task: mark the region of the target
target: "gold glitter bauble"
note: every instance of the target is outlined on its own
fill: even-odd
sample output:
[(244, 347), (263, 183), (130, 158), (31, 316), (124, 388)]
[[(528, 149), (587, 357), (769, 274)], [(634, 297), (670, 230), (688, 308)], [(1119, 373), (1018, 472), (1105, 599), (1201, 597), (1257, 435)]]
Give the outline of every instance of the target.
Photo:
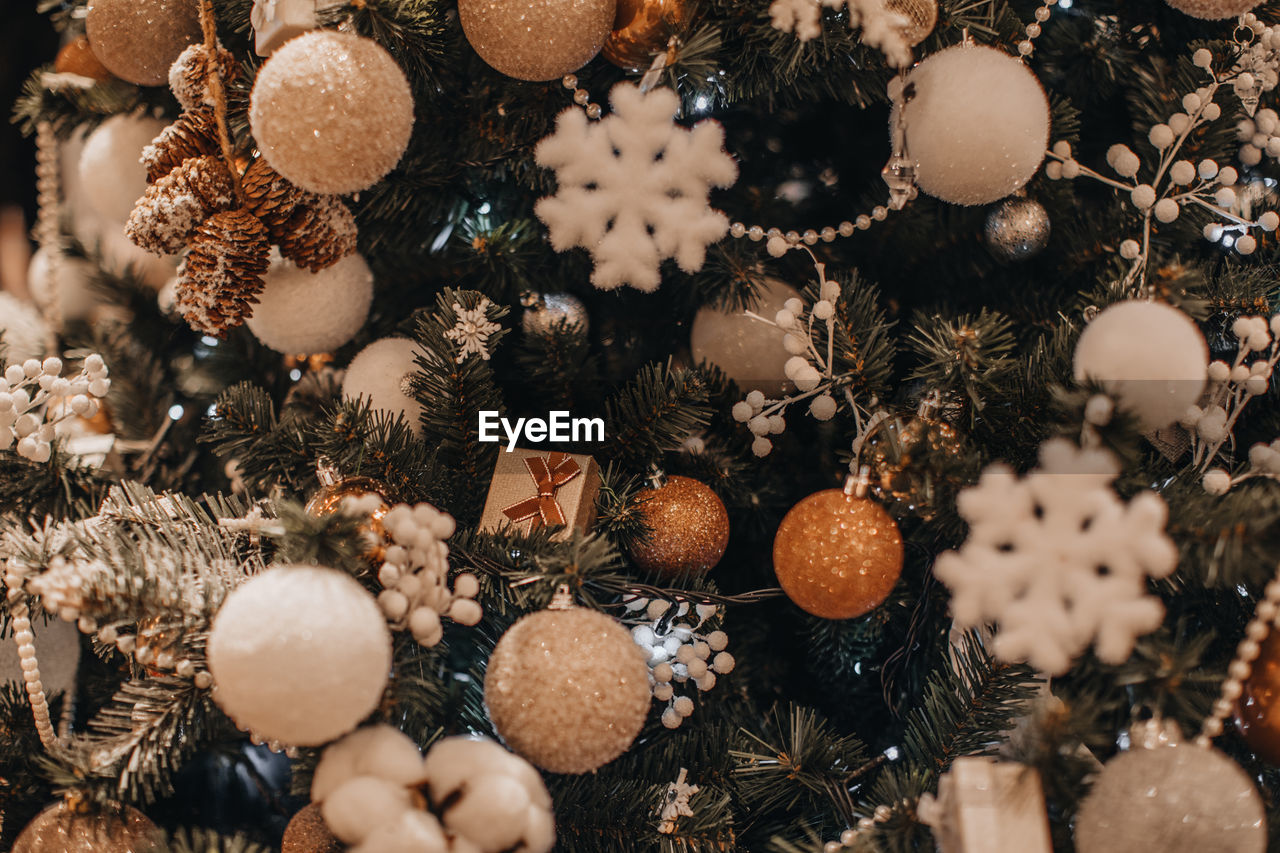
[(935, 513), (936, 485), (932, 471), (920, 467), (921, 459), (944, 459), (958, 462), (962, 457), (960, 439), (952, 425), (912, 415), (908, 418), (888, 418), (880, 422), (865, 439), (858, 460), (869, 467), (870, 480), (869, 492), (877, 501), (891, 502), (927, 521)]
[(538, 81), (553, 80), (575, 71), (595, 57), (610, 34), (615, 16), (615, 0), (460, 0), (458, 4), (459, 19), (468, 41), (482, 59), (497, 71), (519, 80)]
[(1259, 655), (1252, 665), (1251, 674), (1243, 683), (1243, 689), (1238, 701), (1235, 719), (1237, 728), (1244, 740), (1255, 753), (1269, 764), (1280, 765), (1280, 630), (1273, 628), (1261, 645)]
[(723, 503), (713, 490), (699, 481), (684, 476), (669, 476), (661, 487), (642, 490), (638, 496), (640, 514), (651, 532), (647, 541), (633, 545), (630, 550), (634, 562), (642, 569), (670, 577), (705, 574), (719, 562), (727, 546), (729, 535), (729, 518)]
[(86, 37), (81, 36), (63, 46), (59, 51), (55, 59), (54, 68), (58, 73), (72, 73), (100, 81), (110, 80), (114, 77), (93, 52)]
[(410, 87), (399, 65), (376, 41), (352, 34), (317, 29), (288, 41), (271, 56), (258, 73), (251, 96), (249, 122), (258, 147), (270, 166), (294, 185), (317, 194), (347, 194), (366, 189), (380, 180), (397, 165), (410, 139), (414, 123), (414, 104)]
[(647, 70), (652, 63), (654, 54), (665, 51), (671, 37), (676, 34), (687, 15), (686, 0), (617, 0), (617, 7), (612, 31), (603, 47), (603, 54), (608, 61), (624, 69), (637, 72)]
[(885, 11), (902, 15), (908, 19), (909, 23), (902, 31), (905, 40), (913, 47), (919, 44), (933, 31), (938, 19), (938, 8), (935, 0), (885, 0)]
[(282, 841), (281, 853), (341, 853), (345, 848), (341, 841), (330, 832), (322, 817), (319, 803), (312, 803), (296, 813), (287, 826)]
[(783, 590), (796, 605), (810, 614), (828, 619), (847, 619), (863, 615), (885, 601), (901, 573), (904, 555), (902, 538), (896, 523), (879, 505), (870, 500), (847, 495), (841, 489), (828, 489), (808, 496), (789, 511), (779, 526), (773, 545), (774, 569)]
[(585, 608), (539, 610), (520, 619), (503, 634), (488, 661), (484, 687), (488, 714), (498, 734), (512, 750), (539, 767), (554, 773), (579, 774), (597, 769), (625, 752), (642, 729), (651, 701), (645, 655), (625, 628), (607, 615)]
[(360, 525), (371, 545), (364, 555), (373, 561), (380, 561), (385, 551), (387, 536), (383, 521), (390, 509), (390, 505), (383, 488), (377, 481), (367, 477), (345, 477), (330, 483), (322, 483), (322, 488), (312, 496), (306, 505), (305, 512), (317, 518), (324, 518), (339, 510), (346, 499), (360, 499), (374, 495), (382, 502), (368, 517), (368, 521)]
[(1169, 6), (1192, 17), (1210, 20), (1219, 20), (1236, 17), (1249, 11), (1260, 4), (1260, 0), (1166, 0)]
[(154, 823), (138, 810), (126, 806), (122, 814), (82, 814), (73, 812), (64, 800), (45, 809), (31, 821), (17, 838), (11, 853), (148, 853), (160, 850), (161, 836)]
[(88, 7), (85, 23), (87, 37), (94, 53), (104, 66), (121, 79), (140, 85), (153, 86), (167, 84), (169, 68), (187, 46), (202, 38), (196, 3), (191, 0), (92, 0)]

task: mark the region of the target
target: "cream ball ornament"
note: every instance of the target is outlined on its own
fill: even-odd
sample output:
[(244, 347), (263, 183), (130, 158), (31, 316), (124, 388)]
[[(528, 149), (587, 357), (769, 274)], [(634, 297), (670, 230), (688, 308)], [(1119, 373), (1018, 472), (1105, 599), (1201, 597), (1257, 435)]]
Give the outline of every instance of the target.
[(33, 253), (28, 269), (28, 284), (34, 300), (47, 317), (59, 317), (64, 322), (89, 318), (105, 299), (94, 288), (92, 282), (95, 270), (87, 260), (62, 255), (54, 261), (49, 247), (42, 247)]
[(540, 768), (556, 773), (577, 774), (596, 770), (625, 752), (641, 730), (651, 702), (645, 654), (633, 641), (628, 630), (608, 616), (588, 608), (549, 609), (523, 616), (502, 635), (489, 660), (484, 686), (486, 707), (496, 731), (511, 749)]
[(140, 161), (141, 151), (167, 126), (163, 120), (138, 115), (118, 114), (106, 120), (87, 136), (81, 152), (78, 168), (81, 189), (92, 210), (109, 226), (124, 223), (147, 188), (146, 170)]
[(373, 276), (365, 260), (357, 253), (345, 257), (332, 266), (315, 273), (302, 269), (276, 254), (264, 278), (264, 287), (246, 324), (257, 339), (271, 349), (288, 354), (307, 354), (329, 352), (345, 344), (360, 330), (367, 318), (373, 294)]
[(342, 388), (344, 400), (355, 400), (362, 397), (369, 401), (372, 408), (402, 416), (415, 434), (421, 433), (420, 417), (423, 411), (422, 406), (410, 393), (410, 381), (417, 368), (415, 359), (424, 353), (420, 346), (408, 338), (390, 337), (374, 341), (355, 356), (347, 369)]
[(1260, 0), (1166, 0), (1169, 6), (1192, 17), (1209, 20), (1219, 20), (1234, 18), (1247, 12), (1260, 4)]
[(347, 194), (367, 189), (396, 167), (408, 144), (414, 123), (413, 97), (403, 72), (388, 52), (370, 38), (320, 29), (292, 39), (275, 52), (258, 73), (251, 96), (249, 116), (251, 130), (263, 156), (276, 171), (299, 188), (322, 194)]
[[(770, 396), (780, 396), (789, 384), (784, 367), (791, 356), (784, 344), (787, 334), (784, 330), (748, 316), (742, 311), (724, 311), (708, 306), (699, 310), (695, 316), (691, 336), (691, 348), (694, 361), (706, 361), (714, 364), (745, 390), (759, 390)], [(759, 304), (753, 308), (753, 313), (771, 320), (791, 299), (800, 300), (800, 293), (780, 280), (766, 277), (759, 291)]]
[(115, 75), (129, 82), (146, 86), (157, 86), (167, 83), (169, 68), (186, 46), (199, 40), (201, 32), (196, 3), (189, 0), (90, 0), (85, 19), (86, 33), (93, 53), (103, 65)]
[(1074, 376), (1078, 381), (1093, 380), (1102, 383), (1122, 407), (1138, 417), (1144, 430), (1159, 429), (1181, 418), (1188, 408), (1199, 400), (1207, 378), (1209, 355), (1205, 338), (1194, 322), (1180, 310), (1163, 303), (1132, 300), (1115, 304), (1102, 311), (1086, 326), (1077, 343), (1073, 359)]
[(499, 72), (517, 79), (531, 81), (554, 80), (579, 69), (597, 55), (612, 31), (617, 0), (458, 0), (459, 18), (467, 40), (484, 61)]
[(317, 746), (348, 732), (376, 709), (388, 678), (391, 661), (391, 640), (386, 622), (372, 595), (349, 575), (333, 569), (302, 565), (271, 568), (249, 579), (229, 595), (214, 617), (207, 648), (209, 668), (214, 680), (213, 699), (236, 724), (262, 737), (295, 746)]
[[(1049, 102), (1035, 74), (1020, 60), (995, 48), (962, 43), (930, 55), (906, 76), (905, 85), (915, 91), (902, 109), (910, 157), (916, 161), (917, 184), (922, 191), (941, 200), (960, 205), (986, 204), (1003, 198), (1025, 185), (1041, 165), (1048, 142), (1050, 127)], [(891, 119), (890, 130), (895, 126), (896, 116)]]

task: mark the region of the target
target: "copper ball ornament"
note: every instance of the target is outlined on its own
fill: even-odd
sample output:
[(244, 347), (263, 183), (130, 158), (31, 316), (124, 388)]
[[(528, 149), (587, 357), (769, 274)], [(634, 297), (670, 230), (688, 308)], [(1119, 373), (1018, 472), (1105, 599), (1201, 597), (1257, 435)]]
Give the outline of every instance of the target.
[(1243, 682), (1243, 688), (1237, 704), (1235, 718), (1236, 726), (1243, 739), (1256, 754), (1271, 765), (1280, 766), (1280, 630), (1273, 628), (1261, 645), (1258, 657), (1253, 663), (1250, 676)]
[(341, 841), (330, 831), (322, 816), (320, 803), (312, 803), (297, 812), (286, 827), (282, 841), (281, 853), (341, 853), (345, 848)]
[(859, 462), (868, 466), (870, 479), (868, 491), (874, 499), (926, 520), (932, 518), (936, 511), (937, 485), (936, 466), (921, 464), (932, 460), (959, 463), (963, 456), (958, 433), (950, 424), (914, 415), (909, 417), (891, 417), (882, 421), (871, 430), (860, 449)]
[(774, 570), (785, 593), (800, 609), (824, 619), (848, 619), (863, 615), (885, 601), (900, 576), (904, 558), (903, 540), (896, 524), (883, 508), (869, 499), (848, 495), (841, 489), (828, 489), (807, 496), (789, 511), (778, 528), (773, 545)]
[(650, 529), (649, 538), (631, 545), (630, 552), (633, 561), (642, 569), (670, 578), (685, 575), (702, 575), (709, 571), (720, 561), (728, 544), (729, 520), (724, 504), (712, 489), (697, 480), (682, 476), (669, 476), (661, 485), (641, 491), (637, 496), (639, 514)]
[(687, 18), (687, 0), (618, 0), (612, 31), (603, 46), (602, 53), (608, 61), (625, 70), (639, 72), (648, 70), (655, 54), (665, 51), (671, 37), (676, 34)]
[(56, 55), (54, 66), (55, 72), (75, 74), (99, 81), (106, 81), (112, 79), (114, 75), (98, 58), (93, 52), (86, 37), (81, 36), (65, 44)]
[(163, 837), (153, 822), (138, 810), (128, 806), (119, 814), (81, 813), (62, 801), (43, 810), (26, 826), (16, 840), (11, 853), (138, 853), (155, 849)]
[(467, 40), (479, 56), (494, 69), (516, 79), (536, 82), (554, 80), (579, 69), (597, 55), (612, 30), (617, 0), (460, 0), (458, 7), (459, 19)]
[(308, 501), (305, 507), (306, 512), (316, 518), (324, 518), (340, 510), (345, 500), (352, 499), (362, 499), (372, 496), (380, 501), (360, 527), (369, 543), (364, 555), (375, 562), (382, 559), (388, 539), (384, 524), (384, 520), (391, 507), (383, 486), (370, 477), (338, 477), (329, 471), (321, 471), (321, 487)]
[(601, 612), (573, 606), (563, 609), (548, 609), (523, 616), (502, 635), (489, 659), (484, 682), (485, 705), (494, 728), (509, 748), (535, 765), (553, 773), (578, 774), (593, 771), (624, 754), (642, 728), (651, 703), (646, 656), (623, 625)]
[(94, 54), (111, 73), (129, 82), (145, 86), (157, 86), (167, 84), (169, 68), (187, 46), (201, 39), (201, 29), (197, 13), (197, 4), (188, 0), (92, 0), (88, 7), (85, 22), (87, 38)]

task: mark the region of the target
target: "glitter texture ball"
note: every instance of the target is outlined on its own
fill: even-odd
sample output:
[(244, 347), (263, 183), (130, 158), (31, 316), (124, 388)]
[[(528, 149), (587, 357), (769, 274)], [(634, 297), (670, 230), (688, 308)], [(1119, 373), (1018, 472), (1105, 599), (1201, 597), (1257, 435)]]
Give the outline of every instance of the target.
[[(747, 316), (743, 311), (727, 312), (704, 306), (695, 316), (691, 336), (691, 348), (694, 361), (706, 361), (716, 365), (744, 390), (759, 390), (770, 396), (780, 396), (789, 383), (785, 375), (785, 365), (790, 356), (784, 346), (785, 331)], [(755, 314), (772, 320), (788, 299), (801, 297), (797, 291), (779, 280), (768, 277), (759, 291), (760, 303), (752, 309)]]
[(16, 840), (11, 853), (140, 853), (152, 850), (161, 838), (155, 825), (143, 814), (134, 808), (126, 807), (122, 815), (77, 814), (70, 811), (63, 801), (45, 809), (30, 822)]
[(938, 7), (935, 0), (885, 0), (885, 11), (902, 15), (908, 19), (909, 23), (903, 30), (903, 36), (911, 46), (916, 46), (932, 32), (937, 22), (938, 14)]
[(534, 298), (522, 315), (522, 327), (525, 334), (540, 335), (553, 334), (561, 323), (567, 329), (577, 329), (584, 337), (589, 327), (589, 320), (585, 305), (578, 298), (566, 293), (542, 294)]
[(574, 607), (561, 610), (545, 610), (524, 616), (503, 634), (490, 657), (484, 683), (486, 707), (496, 731), (511, 749), (539, 767), (554, 773), (577, 774), (595, 770), (624, 753), (642, 728), (651, 700), (644, 654), (624, 627), (608, 616), (585, 608)]
[(264, 278), (264, 287), (246, 324), (258, 340), (275, 351), (290, 354), (307, 354), (329, 352), (349, 341), (364, 325), (372, 299), (373, 275), (361, 255), (352, 253), (332, 266), (315, 273), (300, 268), (285, 259), (276, 257)]
[(989, 214), (986, 220), (984, 231), (986, 245), (993, 256), (1004, 261), (1020, 261), (1035, 255), (1046, 247), (1050, 234), (1050, 220), (1047, 212), (1042, 205), (1033, 200), (1025, 198), (1009, 198), (997, 205)]
[(902, 538), (896, 523), (882, 508), (871, 500), (845, 495), (841, 489), (828, 489), (808, 496), (789, 511), (779, 526), (773, 545), (774, 569), (783, 590), (796, 605), (810, 614), (827, 619), (847, 619), (863, 615), (884, 601), (894, 586), (902, 570), (904, 555)]
[(687, 0), (617, 0), (613, 29), (603, 46), (603, 55), (610, 62), (626, 70), (637, 72), (645, 71), (652, 63), (654, 54), (665, 51), (671, 37), (677, 34), (688, 15)]
[(344, 846), (329, 830), (321, 815), (319, 803), (314, 803), (305, 807), (295, 814), (287, 826), (282, 841), (281, 853), (342, 853)]
[(1280, 765), (1280, 631), (1273, 628), (1261, 645), (1259, 656), (1253, 663), (1250, 677), (1243, 682), (1243, 690), (1237, 704), (1235, 719), (1237, 728), (1250, 748), (1269, 764)]
[(1077, 853), (1261, 853), (1266, 849), (1266, 824), (1263, 806), (1251, 780), (1241, 768), (1218, 750), (1188, 744), (1131, 749), (1107, 762), (1077, 814), (1075, 830)]
[(910, 156), (916, 160), (918, 188), (940, 200), (962, 205), (986, 204), (1001, 199), (1025, 185), (1035, 173), (1043, 159), (1050, 131), (1049, 102), (1034, 72), (1016, 58), (992, 47), (960, 44), (930, 55), (906, 76), (906, 85), (915, 89), (904, 110)]
[(378, 706), (391, 665), (391, 639), (385, 620), (372, 595), (346, 573), (322, 567), (290, 566), (273, 568), (251, 578), (228, 596), (214, 619), (208, 642), (208, 664), (215, 683), (214, 701), (238, 725), (266, 739), (297, 746), (316, 746), (349, 732)]
[(401, 415), (415, 434), (420, 434), (422, 405), (410, 395), (410, 379), (417, 369), (415, 359), (422, 351), (416, 343), (408, 338), (391, 337), (381, 339), (370, 344), (354, 357), (347, 369), (342, 388), (343, 400), (354, 400), (362, 396), (369, 401), (372, 408), (384, 411), (394, 416)]
[(83, 193), (95, 213), (109, 223), (123, 226), (147, 186), (145, 167), (140, 162), (141, 151), (168, 125), (162, 120), (118, 113), (103, 122), (86, 139), (79, 159), (78, 170)]
[(1207, 343), (1196, 324), (1182, 311), (1163, 303), (1132, 300), (1115, 304), (1103, 310), (1086, 326), (1077, 343), (1073, 360), (1074, 377), (1079, 381), (1089, 379), (1101, 382), (1125, 409), (1138, 416), (1144, 430), (1155, 430), (1166, 426), (1181, 417), (1190, 406), (1198, 402), (1206, 382), (1209, 356)]
[(1259, 5), (1260, 0), (1166, 0), (1169, 6), (1190, 16), (1202, 19), (1217, 20), (1237, 17)]
[(85, 21), (86, 33), (93, 52), (105, 67), (122, 79), (139, 85), (154, 86), (167, 84), (169, 68), (186, 46), (199, 40), (201, 33), (196, 3), (191, 0), (90, 0)]
[(313, 193), (345, 194), (367, 189), (396, 167), (409, 141), (414, 122), (414, 105), (409, 85), (400, 67), (378, 43), (356, 35), (318, 30), (296, 37), (276, 51), (259, 72), (252, 91), (249, 118), (254, 138), (267, 162), (290, 182)]
[(557, 79), (580, 68), (597, 55), (612, 29), (615, 16), (615, 0), (460, 0), (458, 7), (460, 21), (467, 39), (478, 55), (497, 71), (519, 80), (544, 81)]
[(669, 476), (661, 487), (645, 489), (637, 495), (639, 512), (651, 532), (647, 541), (634, 544), (630, 550), (633, 560), (641, 569), (669, 577), (706, 574), (720, 561), (728, 544), (729, 520), (724, 504), (712, 489), (697, 480), (682, 476)]

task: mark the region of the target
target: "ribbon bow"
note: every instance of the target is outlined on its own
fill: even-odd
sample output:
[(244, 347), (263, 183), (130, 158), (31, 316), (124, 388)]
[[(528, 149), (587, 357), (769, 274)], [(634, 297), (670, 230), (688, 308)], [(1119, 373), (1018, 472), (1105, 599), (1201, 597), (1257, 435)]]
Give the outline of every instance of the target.
[(533, 530), (544, 525), (563, 525), (567, 523), (565, 516), (555, 497), (556, 490), (576, 477), (581, 471), (580, 466), (568, 453), (554, 452), (545, 457), (533, 456), (523, 459), (534, 482), (537, 494), (503, 509), (503, 513), (515, 523), (533, 518)]

